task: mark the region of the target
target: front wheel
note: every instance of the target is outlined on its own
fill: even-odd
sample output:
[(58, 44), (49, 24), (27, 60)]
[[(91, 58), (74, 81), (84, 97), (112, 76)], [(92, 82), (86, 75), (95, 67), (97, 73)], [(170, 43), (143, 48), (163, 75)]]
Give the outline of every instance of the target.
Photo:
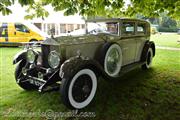
[(97, 79), (96, 74), (90, 69), (87, 68), (79, 70), (75, 75), (71, 75), (74, 77), (68, 78), (64, 78), (62, 79), (61, 90), (61, 97), (63, 102), (68, 108), (73, 109), (81, 109), (85, 107), (91, 102), (95, 95), (97, 87)]
[(145, 64), (142, 65), (142, 69), (144, 69), (145, 70), (150, 68), (152, 64), (153, 56), (153, 52), (152, 48), (149, 48), (148, 50), (146, 59)]
[(31, 90), (39, 88), (38, 87), (34, 85), (29, 82), (26, 76), (26, 62), (27, 61), (24, 60), (20, 61), (20, 62), (16, 67), (15, 72), (15, 76), (16, 82), (19, 86), (25, 90)]

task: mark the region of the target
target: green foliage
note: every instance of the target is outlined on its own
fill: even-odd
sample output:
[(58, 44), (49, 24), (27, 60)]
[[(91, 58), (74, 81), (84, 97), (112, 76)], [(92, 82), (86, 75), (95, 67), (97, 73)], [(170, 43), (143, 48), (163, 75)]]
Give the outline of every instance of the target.
[(159, 23), (160, 21), (159, 25), (160, 23), (160, 27), (171, 28), (176, 28), (177, 26), (177, 22), (171, 18), (167, 15), (167, 12), (165, 12), (161, 14), (160, 15)]
[(175, 22), (177, 22), (177, 28), (180, 28), (180, 20)]
[(3, 15), (8, 15), (12, 13), (12, 11), (7, 7), (12, 5), (13, 3), (14, 5), (14, 0), (0, 0), (0, 11), (1, 11)]
[(138, 14), (137, 13), (136, 18), (144, 19), (147, 20), (148, 18), (148, 20), (151, 24), (156, 25), (156, 28), (157, 26), (159, 32), (177, 32), (177, 28), (180, 26), (180, 22), (179, 21), (172, 18), (168, 16), (168, 12), (166, 11), (162, 13), (161, 13), (159, 17), (153, 17), (149, 18), (144, 16), (140, 14)]
[[(35, 8), (35, 12), (36, 10), (38, 15), (34, 15), (37, 13), (35, 13), (25, 18), (32, 18), (33, 16), (37, 17), (42, 16), (40, 17), (44, 17), (48, 14), (43, 12), (46, 10), (41, 8), (46, 5), (51, 5), (54, 9), (56, 11), (61, 11), (63, 10), (65, 15), (72, 15), (76, 13), (78, 13), (81, 15), (86, 17), (91, 16), (115, 17), (123, 16), (127, 16), (132, 17), (139, 13), (139, 14), (143, 14), (146, 17), (156, 17), (158, 16), (165, 11), (168, 11), (168, 16), (173, 17), (177, 19), (180, 19), (180, 1), (178, 0), (130, 0), (132, 4), (126, 5), (123, 0), (18, 0), (18, 1), (22, 6), (27, 5), (31, 8), (34, 8), (33, 5), (39, 3), (42, 5), (40, 9)], [(5, 0), (3, 1), (9, 1), (7, 2), (11, 4), (13, 3), (11, 2), (15, 0)], [(5, 6), (10, 6), (7, 4), (5, 4)], [(4, 11), (1, 8), (0, 11)]]
[(35, 3), (34, 0), (18, 0), (18, 1), (22, 6), (27, 5), (33, 5)]
[(0, 4), (0, 12), (1, 10), (3, 15), (8, 15), (12, 13), (12, 12), (9, 8), (5, 7), (4, 6)]
[(175, 20), (169, 19), (171, 18), (165, 17), (167, 18), (163, 19), (162, 24), (162, 26), (167, 27), (167, 28), (176, 27), (177, 24)]
[(43, 19), (49, 15), (48, 11), (46, 11), (43, 7), (42, 8), (43, 4), (42, 2), (37, 2), (33, 4), (31, 4), (29, 5), (27, 11), (26, 9), (27, 14), (28, 12), (29, 14), (25, 16), (25, 19), (30, 19), (37, 18), (41, 17)]
[(176, 28), (173, 27), (169, 27), (171, 28), (167, 27), (161, 27), (161, 25), (158, 29), (159, 32), (177, 32), (177, 28), (175, 27)]

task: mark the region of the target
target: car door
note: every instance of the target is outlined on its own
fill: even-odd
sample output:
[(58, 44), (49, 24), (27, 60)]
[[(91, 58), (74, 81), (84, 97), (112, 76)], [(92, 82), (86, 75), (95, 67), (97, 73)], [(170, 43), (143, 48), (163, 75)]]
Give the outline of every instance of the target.
[(121, 35), (119, 42), (120, 45), (122, 50), (123, 58), (123, 65), (131, 64), (131, 63), (135, 62), (136, 46), (136, 40), (134, 39), (135, 33), (135, 22), (131, 21), (122, 21), (120, 24), (120, 37)]
[(29, 42), (29, 29), (27, 27), (20, 23), (13, 23), (15, 24), (11, 24), (11, 29), (10, 27), (9, 32), (10, 38), (9, 36), (9, 41), (14, 42)]
[(0, 26), (0, 42), (8, 42), (8, 23), (1, 23)]

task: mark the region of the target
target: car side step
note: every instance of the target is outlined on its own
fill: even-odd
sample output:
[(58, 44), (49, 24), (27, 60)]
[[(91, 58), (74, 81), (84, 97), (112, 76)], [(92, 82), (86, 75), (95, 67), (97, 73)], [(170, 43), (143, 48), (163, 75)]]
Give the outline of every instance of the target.
[(144, 62), (135, 62), (137, 63), (130, 64), (123, 67), (122, 68), (120, 74), (120, 76), (122, 76), (127, 73), (135, 69), (136, 68), (137, 68), (144, 64)]

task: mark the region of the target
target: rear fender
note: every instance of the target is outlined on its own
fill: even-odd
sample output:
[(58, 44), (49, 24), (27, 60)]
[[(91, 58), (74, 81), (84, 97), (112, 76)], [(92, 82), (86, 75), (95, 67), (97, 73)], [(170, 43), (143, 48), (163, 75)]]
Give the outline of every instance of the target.
[(148, 49), (151, 48), (152, 48), (153, 52), (153, 56), (155, 56), (155, 45), (153, 41), (147, 41), (144, 46), (143, 50), (141, 54), (141, 60), (142, 62), (146, 61)]

